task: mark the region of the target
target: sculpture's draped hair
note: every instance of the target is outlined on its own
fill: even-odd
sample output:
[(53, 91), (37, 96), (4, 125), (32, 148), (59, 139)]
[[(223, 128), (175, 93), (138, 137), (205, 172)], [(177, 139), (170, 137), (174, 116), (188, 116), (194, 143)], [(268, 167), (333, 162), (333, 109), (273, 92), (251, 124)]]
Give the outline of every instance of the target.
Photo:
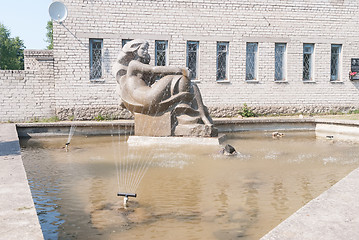
[(115, 77), (116, 75), (116, 79), (119, 83), (121, 77), (125, 75), (126, 75), (128, 66), (130, 62), (136, 58), (136, 52), (142, 44), (148, 44), (148, 42), (144, 40), (140, 39), (138, 39), (127, 42), (120, 51), (120, 52), (113, 67), (113, 73)]

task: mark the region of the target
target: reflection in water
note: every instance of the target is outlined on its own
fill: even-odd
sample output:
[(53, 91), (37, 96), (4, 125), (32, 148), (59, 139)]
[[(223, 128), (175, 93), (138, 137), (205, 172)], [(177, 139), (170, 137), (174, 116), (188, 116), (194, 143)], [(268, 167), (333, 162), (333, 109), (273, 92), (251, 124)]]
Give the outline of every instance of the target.
[[(303, 205), (328, 188), (359, 165), (357, 157), (359, 149), (357, 144), (321, 141), (306, 133), (287, 133), (282, 139), (273, 139), (270, 134), (260, 133), (244, 133), (229, 135), (227, 143), (235, 147), (240, 153), (234, 157), (228, 157), (217, 154), (220, 148), (201, 146), (156, 146), (152, 148), (129, 149), (123, 139), (119, 142), (118, 137), (74, 137), (71, 142), (71, 151), (66, 153), (62, 148), (66, 138), (35, 138), (21, 142), (23, 159), (40, 221), (46, 239), (238, 239), (258, 239)], [(129, 200), (129, 208), (124, 209), (120, 198), (116, 196), (121, 179), (115, 168), (125, 167), (119, 160), (122, 156), (132, 160), (125, 170), (130, 174), (134, 174), (136, 164), (149, 160), (149, 168), (137, 190), (138, 197)]]
[(251, 182), (246, 185), (247, 192), (246, 196), (247, 196), (246, 204), (248, 208), (248, 211), (249, 219), (252, 224), (256, 222), (258, 217), (258, 192), (257, 187), (258, 187), (256, 182)]
[(312, 190), (310, 181), (309, 181), (308, 177), (303, 177), (301, 180), (302, 186), (301, 184), (302, 192), (303, 204), (305, 204), (307, 203), (314, 198), (312, 194), (311, 195)]
[(59, 234), (58, 229), (61, 225), (65, 222), (60, 215), (60, 212), (57, 210), (61, 207), (56, 203), (61, 199), (55, 196), (60, 194), (56, 187), (56, 183), (54, 184), (50, 181), (48, 181), (44, 184), (39, 183), (29, 180), (29, 184), (34, 187), (33, 188), (34, 201), (36, 202), (36, 206), (37, 214), (39, 218), (39, 221), (43, 229), (46, 229), (49, 239), (57, 239)]
[(273, 182), (272, 193), (272, 197), (273, 197), (272, 201), (272, 205), (276, 211), (278, 216), (283, 215), (284, 215), (288, 209), (288, 204), (287, 191), (286, 187), (285, 189), (283, 183), (281, 180), (277, 180)]
[(228, 185), (224, 184), (223, 185), (218, 187), (220, 190), (220, 191), (216, 197), (218, 199), (214, 200), (217, 201), (219, 203), (218, 208), (218, 212), (217, 216), (226, 216), (228, 213), (228, 196), (226, 193), (226, 189), (228, 189)]

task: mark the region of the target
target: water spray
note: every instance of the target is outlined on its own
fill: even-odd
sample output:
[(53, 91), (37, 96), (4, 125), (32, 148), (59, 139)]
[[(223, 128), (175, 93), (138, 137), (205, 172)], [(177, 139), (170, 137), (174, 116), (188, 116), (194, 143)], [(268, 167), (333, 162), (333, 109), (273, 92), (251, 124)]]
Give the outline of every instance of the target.
[(124, 201), (123, 199), (124, 203), (123, 204), (125, 208), (127, 207), (127, 203), (129, 199), (128, 198), (128, 197), (132, 197), (136, 198), (137, 196), (137, 194), (127, 193), (117, 193), (117, 196), (122, 196), (124, 197)]
[(69, 135), (67, 141), (65, 145), (65, 149), (67, 153), (69, 149), (69, 145), (73, 136), (75, 132), (75, 130), (77, 126), (75, 125), (71, 125), (69, 132)]

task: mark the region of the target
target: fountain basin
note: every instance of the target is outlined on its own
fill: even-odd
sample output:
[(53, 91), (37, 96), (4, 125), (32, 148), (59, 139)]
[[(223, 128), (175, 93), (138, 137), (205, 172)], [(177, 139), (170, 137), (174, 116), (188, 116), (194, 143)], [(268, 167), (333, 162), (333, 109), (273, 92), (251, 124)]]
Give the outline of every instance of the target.
[[(62, 138), (46, 138), (38, 142), (37, 137), (29, 140), (30, 150), (35, 144), (43, 147), (33, 149), (38, 153), (50, 148), (50, 153), (44, 159), (36, 158), (37, 163), (24, 157), (25, 166), (32, 162), (33, 171), (40, 171), (41, 166), (45, 168), (46, 180), (39, 180), (55, 190), (50, 196), (52, 206), (60, 206), (57, 211), (60, 229), (66, 229), (66, 234), (88, 237), (99, 234), (105, 238), (115, 237), (135, 238), (147, 236), (159, 239), (169, 238), (169, 231), (180, 239), (187, 239), (193, 237), (201, 239), (228, 239), (241, 236), (251, 239), (258, 239), (284, 219), (339, 180), (356, 167), (358, 163), (349, 156), (340, 156), (336, 153), (349, 153), (357, 156), (355, 143), (345, 143), (316, 139), (313, 131), (287, 131), (282, 139), (273, 139), (270, 132), (262, 132), (228, 134), (227, 142), (234, 146), (239, 152), (238, 157), (228, 157), (217, 154), (217, 150), (211, 146), (176, 145), (164, 146), (160, 143), (155, 147), (139, 149), (128, 145), (123, 139), (113, 144), (113, 137), (78, 137), (73, 139), (72, 145), (77, 147), (72, 149), (68, 154), (56, 148)], [(122, 209), (116, 196), (116, 172), (114, 168), (115, 157), (113, 147), (121, 144), (129, 162), (141, 158), (152, 158), (148, 172), (139, 186), (137, 200), (129, 200), (129, 209)], [(70, 237), (62, 232), (57, 233), (62, 237)], [(49, 155), (55, 158), (49, 162)], [(35, 176), (28, 172), (28, 177)], [(108, 145), (100, 145), (106, 141)]]
[[(263, 119), (233, 119), (225, 119), (215, 120), (216, 123), (221, 132), (235, 131), (250, 131), (254, 127), (258, 127), (257, 123), (262, 124), (262, 131), (269, 131), (283, 129), (282, 122), (286, 129), (289, 130), (294, 126), (299, 129), (306, 128), (315, 133), (320, 137), (317, 132), (315, 132), (316, 126), (319, 123), (330, 127), (329, 132), (326, 128), (327, 133), (324, 136), (328, 134), (334, 137), (332, 141), (343, 139), (344, 140), (348, 140), (347, 136), (351, 137), (351, 132), (345, 130), (346, 134), (341, 133), (336, 130), (337, 133), (333, 132), (332, 125), (348, 127), (352, 130), (357, 131), (359, 123), (352, 121), (348, 121), (326, 120), (315, 120), (311, 118), (309, 119)], [(20, 136), (56, 135), (59, 131), (52, 131), (57, 127), (52, 127), (55, 125), (62, 125), (63, 132), (59, 134), (65, 136), (68, 134), (70, 126), (75, 123), (72, 122), (68, 123), (45, 123), (17, 124), (17, 129)], [(113, 123), (103, 122), (96, 123), (90, 122), (87, 126), (83, 126), (83, 128), (88, 130), (82, 131), (80, 126), (78, 130), (83, 134), (91, 134), (90, 128), (94, 125), (99, 125), (101, 129), (100, 134), (111, 134), (112, 131), (107, 130), (112, 128)], [(354, 206), (357, 204), (349, 202), (345, 203), (338, 203), (344, 208), (347, 206)], [(131, 130), (131, 122), (123, 129)], [(330, 221), (334, 224), (339, 220), (333, 217)], [(344, 230), (345, 226), (350, 227), (349, 224), (337, 223), (341, 225)], [(14, 198), (13, 202), (19, 202), (15, 195), (9, 195)], [(320, 232), (322, 236), (328, 235), (328, 232)], [(285, 227), (281, 227), (278, 231), (286, 231)], [(351, 211), (353, 216), (359, 211)], [(354, 141), (358, 141), (357, 137), (351, 140)], [(228, 126), (224, 126), (226, 121), (228, 121)], [(278, 126), (278, 128), (273, 128), (274, 124)], [(107, 127), (104, 128), (100, 126), (106, 125)], [(5, 179), (6, 179), (6, 176), (1, 176)], [(327, 208), (325, 212), (329, 212)], [(305, 122), (302, 124), (299, 122)], [(84, 123), (80, 123), (81, 126)], [(124, 125), (122, 122), (120, 125)]]

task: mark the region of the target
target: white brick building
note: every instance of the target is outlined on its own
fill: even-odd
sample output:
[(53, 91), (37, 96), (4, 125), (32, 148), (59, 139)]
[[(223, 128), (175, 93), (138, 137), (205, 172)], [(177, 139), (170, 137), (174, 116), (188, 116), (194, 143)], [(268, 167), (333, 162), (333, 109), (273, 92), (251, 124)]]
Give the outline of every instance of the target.
[[(359, 81), (349, 79), (352, 58), (359, 58), (359, 39), (357, 27), (359, 7), (359, 1), (339, 0), (270, 0), (230, 0), (226, 1), (208, 0), (62, 0), (68, 9), (68, 17), (62, 24), (54, 23), (54, 48), (53, 52), (55, 84), (53, 108), (58, 115), (65, 118), (73, 114), (74, 109), (78, 109), (77, 114), (85, 118), (87, 114), (118, 115), (118, 97), (115, 91), (115, 79), (111, 74), (111, 65), (120, 50), (123, 40), (138, 38), (147, 39), (150, 44), (151, 64), (161, 63), (161, 43), (166, 44), (166, 65), (186, 66), (189, 57), (191, 62), (190, 67), (196, 66), (197, 80), (205, 102), (215, 116), (234, 115), (245, 103), (259, 112), (269, 112), (274, 113), (346, 111), (350, 109), (359, 109)], [(91, 74), (91, 69), (101, 70)], [(100, 61), (102, 67), (96, 68)]]

